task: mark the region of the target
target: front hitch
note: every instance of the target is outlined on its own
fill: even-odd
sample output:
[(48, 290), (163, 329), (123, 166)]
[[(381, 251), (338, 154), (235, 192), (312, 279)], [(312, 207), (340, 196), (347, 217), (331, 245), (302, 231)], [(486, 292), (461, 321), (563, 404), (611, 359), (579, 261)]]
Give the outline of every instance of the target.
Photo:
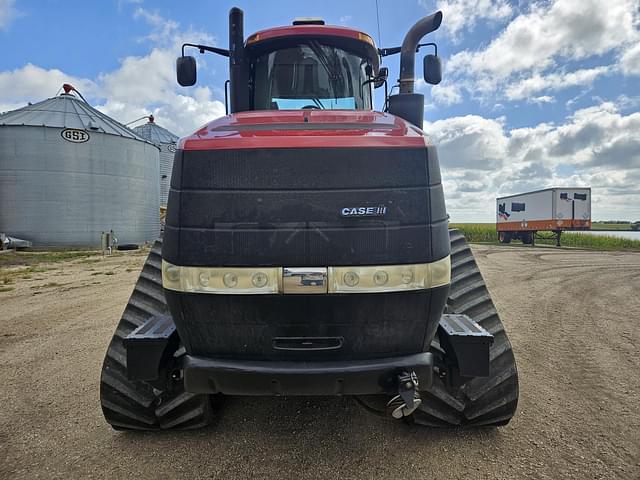
[(397, 375), (396, 380), (398, 394), (391, 399), (387, 404), (386, 408), (386, 412), (394, 418), (399, 419), (409, 416), (421, 405), (422, 400), (418, 390), (418, 377), (414, 371), (408, 372), (404, 371)]

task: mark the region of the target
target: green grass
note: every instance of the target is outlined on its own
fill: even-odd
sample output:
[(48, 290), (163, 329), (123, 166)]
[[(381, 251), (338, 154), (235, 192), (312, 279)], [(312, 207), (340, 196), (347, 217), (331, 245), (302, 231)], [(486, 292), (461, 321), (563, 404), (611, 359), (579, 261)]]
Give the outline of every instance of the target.
[(26, 279), (32, 279), (34, 273), (41, 273), (47, 271), (52, 269), (50, 268), (45, 268), (38, 266), (30, 266), (26, 268), (22, 269), (5, 269), (3, 270), (0, 265), (0, 284), (12, 284), (17, 278)]
[(4, 292), (8, 292), (14, 290), (15, 287), (0, 286), (0, 293)]
[(25, 265), (24, 266), (36, 265), (40, 263), (53, 263), (70, 260), (79, 259), (87, 259), (93, 256), (100, 255), (101, 251), (58, 251), (36, 252), (31, 251), (27, 252), (22, 251), (14, 252), (0, 254), (0, 267)]
[[(101, 255), (101, 251), (75, 251), (66, 250), (62, 251), (48, 251), (44, 252), (22, 251), (13, 251), (0, 254), (0, 285), (4, 285), (13, 284), (16, 279), (33, 279), (33, 274), (44, 272), (56, 268), (43, 266), (40, 264), (49, 264), (73, 260), (80, 259), (84, 262), (97, 255)], [(26, 267), (24, 268), (10, 268), (12, 267)]]
[[(585, 248), (601, 250), (636, 250), (640, 251), (640, 241), (631, 239), (620, 238), (611, 236), (598, 236), (579, 233), (563, 232), (561, 239), (562, 245), (568, 247)], [(494, 223), (456, 224), (451, 223), (449, 228), (455, 228), (461, 230), (468, 241), (472, 243), (498, 243), (498, 238)], [(555, 245), (555, 240), (540, 240), (536, 239), (536, 244), (546, 244)], [(514, 244), (521, 244), (517, 240)]]

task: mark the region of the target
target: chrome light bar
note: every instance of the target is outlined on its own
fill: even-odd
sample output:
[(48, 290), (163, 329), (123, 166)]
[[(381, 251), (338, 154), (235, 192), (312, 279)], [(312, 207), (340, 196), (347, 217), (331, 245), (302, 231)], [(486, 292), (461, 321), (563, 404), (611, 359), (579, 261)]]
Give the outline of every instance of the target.
[(192, 293), (229, 294), (279, 294), (366, 293), (381, 293), (429, 289), (449, 284), (451, 280), (451, 270), (450, 255), (437, 261), (429, 263), (401, 265), (321, 267), (245, 267), (241, 268), (177, 266), (163, 260), (162, 265), (162, 279), (164, 288), (175, 291)]

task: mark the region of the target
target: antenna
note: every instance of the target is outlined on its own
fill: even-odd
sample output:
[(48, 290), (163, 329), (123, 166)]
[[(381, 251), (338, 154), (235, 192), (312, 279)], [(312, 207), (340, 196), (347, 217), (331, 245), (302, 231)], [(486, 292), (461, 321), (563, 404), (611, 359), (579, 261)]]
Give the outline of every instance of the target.
[(378, 31), (378, 45), (382, 45), (381, 39), (380, 26), (379, 11), (378, 0), (375, 0), (376, 6), (377, 27)]

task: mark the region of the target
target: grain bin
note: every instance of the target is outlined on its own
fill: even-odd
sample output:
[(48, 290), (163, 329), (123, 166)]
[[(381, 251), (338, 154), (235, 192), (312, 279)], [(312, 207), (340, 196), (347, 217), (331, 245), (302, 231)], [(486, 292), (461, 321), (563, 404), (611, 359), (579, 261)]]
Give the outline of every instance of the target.
[(159, 213), (159, 149), (121, 124), (95, 109), (73, 93), (73, 87), (65, 84), (65, 93), (32, 105), (0, 115), (0, 232), (33, 241), (35, 246), (96, 246), (100, 244), (101, 232), (113, 230), (121, 243), (141, 243), (156, 239), (160, 233)]
[(154, 143), (160, 148), (160, 204), (162, 207), (166, 206), (167, 202), (170, 185), (171, 174), (176, 146), (179, 137), (156, 123), (153, 115), (148, 115), (148, 123), (133, 128), (134, 132), (145, 139)]

